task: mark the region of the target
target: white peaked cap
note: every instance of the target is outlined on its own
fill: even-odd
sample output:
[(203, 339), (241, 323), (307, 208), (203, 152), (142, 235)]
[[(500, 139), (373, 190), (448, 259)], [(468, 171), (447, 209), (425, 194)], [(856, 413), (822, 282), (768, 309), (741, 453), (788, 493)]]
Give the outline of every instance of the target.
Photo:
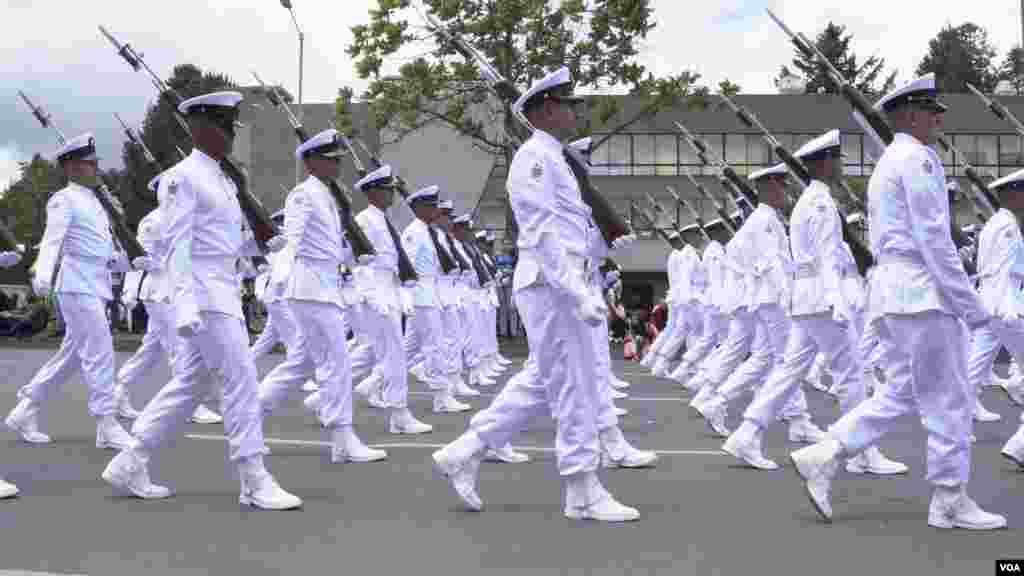
[(68, 140), (56, 151), (55, 156), (56, 160), (60, 161), (66, 158), (90, 159), (95, 160), (99, 159), (95, 154), (95, 140), (92, 133), (86, 133)]
[(442, 200), (437, 203), (437, 207), (443, 210), (455, 210), (455, 203), (450, 200)]
[(390, 179), (392, 175), (392, 169), (390, 165), (386, 164), (369, 173), (357, 182), (354, 186), (355, 190), (361, 191), (365, 188), (382, 181)]
[(202, 106), (217, 106), (221, 108), (234, 108), (245, 98), (241, 92), (237, 92), (230, 90), (222, 92), (213, 92), (190, 98), (178, 105), (178, 113), (187, 114), (194, 108)]
[(748, 176), (748, 180), (754, 181), (766, 176), (781, 174), (787, 174), (788, 169), (785, 163), (780, 163), (773, 166), (753, 172)]
[[(557, 70), (549, 73), (532, 84), (530, 88), (519, 97), (513, 104), (513, 111), (522, 114), (524, 106), (533, 96), (566, 85), (571, 85), (572, 81), (571, 74), (568, 68), (563, 66)], [(577, 99), (582, 100), (581, 98), (576, 97)]]
[(841, 146), (839, 129), (833, 129), (824, 134), (813, 139), (801, 146), (794, 154), (795, 157), (802, 159), (813, 156), (825, 150)]
[(936, 100), (937, 93), (934, 73), (930, 73), (914, 79), (884, 95), (873, 107), (879, 111), (892, 108), (908, 102), (921, 101), (933, 103), (944, 111), (947, 107)]
[(431, 185), (416, 191), (408, 196), (407, 201), (410, 205), (417, 200), (429, 202), (438, 200), (440, 190), (438, 185)]
[(296, 148), (295, 155), (296, 159), (300, 160), (307, 154), (328, 157), (337, 157), (341, 156), (346, 152), (342, 149), (340, 133), (334, 129), (327, 129), (310, 138), (301, 144)]

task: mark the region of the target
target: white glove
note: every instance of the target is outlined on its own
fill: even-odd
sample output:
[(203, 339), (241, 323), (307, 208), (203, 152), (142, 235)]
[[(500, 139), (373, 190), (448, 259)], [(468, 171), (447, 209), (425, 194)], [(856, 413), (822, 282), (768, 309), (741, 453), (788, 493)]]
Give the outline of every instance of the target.
[(357, 261), (360, 265), (367, 265), (373, 262), (375, 258), (374, 255), (365, 254), (367, 255), (358, 256)]
[(588, 293), (586, 296), (577, 299), (576, 313), (579, 318), (589, 325), (594, 326), (599, 326), (602, 322), (606, 322), (608, 310), (604, 300)]
[(847, 324), (849, 320), (846, 315), (841, 306), (837, 305), (832, 305), (832, 317), (833, 321), (843, 325)]
[(38, 276), (33, 278), (32, 283), (33, 292), (38, 296), (45, 297), (50, 293), (52, 287), (48, 279), (44, 279)]
[(116, 252), (114, 257), (110, 262), (108, 266), (113, 272), (128, 272), (132, 270), (131, 263), (128, 259), (127, 255), (123, 252)]
[(267, 272), (270, 268), (267, 264), (261, 264), (257, 267), (257, 271), (259, 274), (263, 274)]
[(0, 267), (10, 267), (15, 265), (21, 260), (21, 256), (18, 252), (10, 251), (0, 252)]
[(612, 249), (620, 249), (632, 243), (637, 240), (636, 235), (632, 234), (628, 234), (630, 235), (625, 235), (618, 238), (612, 242)]
[(284, 248), (287, 244), (287, 240), (283, 236), (279, 235), (276, 235), (267, 240), (266, 245), (268, 250), (272, 253), (278, 252)]
[(190, 338), (203, 331), (205, 326), (201, 320), (197, 318), (193, 321), (185, 325), (178, 326), (177, 331), (178, 335), (184, 338)]
[(137, 270), (152, 271), (158, 268), (156, 263), (150, 256), (141, 256), (136, 258), (131, 262), (133, 269)]

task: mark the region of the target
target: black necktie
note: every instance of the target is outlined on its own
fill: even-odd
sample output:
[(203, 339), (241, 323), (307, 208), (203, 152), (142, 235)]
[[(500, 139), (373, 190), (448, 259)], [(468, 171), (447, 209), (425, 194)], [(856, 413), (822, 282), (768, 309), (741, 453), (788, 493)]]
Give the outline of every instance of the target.
[(438, 234), (436, 229), (428, 225), (427, 227), (432, 241), (438, 256), (438, 260), (442, 267), (444, 273), (447, 274), (455, 267), (450, 255), (447, 252), (440, 244)]
[(385, 214), (384, 219), (394, 244), (396, 255), (401, 249), (401, 240), (397, 232), (397, 231), (389, 220)]

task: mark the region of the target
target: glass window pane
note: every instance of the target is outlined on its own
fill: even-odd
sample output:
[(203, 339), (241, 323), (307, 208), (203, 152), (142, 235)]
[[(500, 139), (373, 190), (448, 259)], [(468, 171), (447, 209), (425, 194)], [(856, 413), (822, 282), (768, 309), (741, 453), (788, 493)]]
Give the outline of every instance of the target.
[(976, 158), (974, 164), (978, 166), (993, 166), (997, 164), (997, 153), (996, 136), (992, 135), (979, 135), (977, 139), (977, 146), (978, 146)]
[[(596, 148), (592, 149), (591, 156), (591, 164), (597, 166), (603, 166), (608, 164), (610, 147), (606, 141), (605, 143)], [(592, 137), (593, 141), (597, 142), (603, 139), (604, 135), (602, 134), (594, 134)]]
[(647, 134), (633, 134), (634, 154), (634, 164), (638, 166), (649, 165), (653, 165), (655, 162), (653, 135)]
[(742, 134), (726, 134), (726, 148), (725, 161), (730, 164), (735, 165), (742, 165), (748, 162), (747, 158), (746, 135)]
[(858, 134), (843, 134), (841, 137), (841, 150), (846, 156), (844, 163), (848, 166), (859, 166), (861, 162), (861, 143), (862, 135)]
[(609, 139), (607, 145), (610, 148), (609, 153), (609, 166), (611, 175), (628, 175), (630, 166), (631, 156), (631, 137), (627, 135), (616, 135)]
[(999, 137), (1000, 153), (999, 164), (1003, 166), (1011, 166), (1015, 167), (1021, 165), (1021, 137), (1014, 135), (1003, 135)]
[[(976, 155), (977, 145), (977, 139), (975, 135), (957, 135), (953, 137), (955, 146), (964, 156), (967, 161), (973, 163)], [(961, 175), (961, 170), (957, 166), (956, 171), (956, 175)]]
[(677, 135), (656, 135), (656, 161), (658, 165), (657, 174), (667, 176), (676, 175), (677, 151), (676, 149), (678, 140)]
[(747, 158), (749, 163), (758, 166), (767, 166), (771, 161), (772, 150), (760, 135), (747, 135)]

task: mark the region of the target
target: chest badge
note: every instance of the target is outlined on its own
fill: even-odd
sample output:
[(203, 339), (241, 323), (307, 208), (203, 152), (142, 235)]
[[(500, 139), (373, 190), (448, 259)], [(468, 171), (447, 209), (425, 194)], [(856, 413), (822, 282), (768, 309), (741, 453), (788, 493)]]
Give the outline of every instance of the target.
[(927, 160), (926, 159), (923, 163), (923, 168), (926, 173), (931, 174), (932, 172), (932, 167), (931, 163)]
[(543, 174), (543, 166), (539, 163), (535, 163), (531, 170), (531, 174), (532, 178), (536, 180), (541, 178)]

